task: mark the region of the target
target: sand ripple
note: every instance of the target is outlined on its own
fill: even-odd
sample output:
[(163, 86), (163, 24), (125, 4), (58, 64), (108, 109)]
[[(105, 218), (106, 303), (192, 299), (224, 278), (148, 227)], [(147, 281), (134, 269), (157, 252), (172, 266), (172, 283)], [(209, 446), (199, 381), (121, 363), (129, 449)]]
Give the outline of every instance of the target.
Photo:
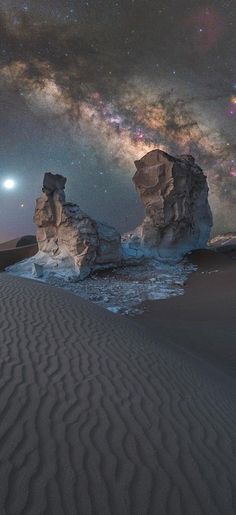
[(140, 327), (76, 297), (62, 290), (1, 273), (0, 282), (0, 503), (0, 515), (172, 515), (236, 515), (236, 421), (235, 382), (197, 359), (192, 359), (148, 339)]

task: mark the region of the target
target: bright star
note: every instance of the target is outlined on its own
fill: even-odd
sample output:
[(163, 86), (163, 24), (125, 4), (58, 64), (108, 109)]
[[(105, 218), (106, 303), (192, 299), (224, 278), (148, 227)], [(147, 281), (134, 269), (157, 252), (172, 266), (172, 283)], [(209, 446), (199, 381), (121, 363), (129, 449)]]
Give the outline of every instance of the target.
[(14, 188), (15, 186), (15, 182), (14, 180), (9, 178), (10, 179), (6, 179), (3, 183), (3, 186), (4, 188), (9, 190)]

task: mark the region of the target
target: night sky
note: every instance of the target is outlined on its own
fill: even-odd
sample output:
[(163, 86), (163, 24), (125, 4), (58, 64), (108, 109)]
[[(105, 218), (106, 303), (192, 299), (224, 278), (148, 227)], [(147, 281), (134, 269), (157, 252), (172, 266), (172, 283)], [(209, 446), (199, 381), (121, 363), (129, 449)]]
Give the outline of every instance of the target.
[[(135, 169), (133, 162), (150, 150), (158, 147), (175, 154), (192, 153), (207, 174), (210, 188), (210, 201), (214, 217), (214, 233), (235, 230), (236, 210), (236, 59), (236, 0), (202, 2), (198, 0), (93, 0), (84, 1), (42, 0), (22, 1), (0, 0), (0, 11), (0, 241), (35, 232), (32, 220), (35, 198), (40, 194), (44, 171), (53, 171), (67, 175), (67, 199), (74, 201), (92, 216), (113, 225), (122, 231), (133, 228), (142, 220), (143, 210), (131, 179)], [(3, 187), (10, 178), (15, 182), (11, 190)]]

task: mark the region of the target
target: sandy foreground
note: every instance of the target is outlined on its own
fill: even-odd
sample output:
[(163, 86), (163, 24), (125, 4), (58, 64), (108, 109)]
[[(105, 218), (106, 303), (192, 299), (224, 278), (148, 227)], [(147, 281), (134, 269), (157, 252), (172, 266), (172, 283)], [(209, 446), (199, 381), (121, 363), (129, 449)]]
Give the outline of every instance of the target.
[(199, 269), (191, 275), (187, 282), (184, 295), (156, 301), (148, 302), (144, 305), (145, 312), (135, 317), (136, 321), (146, 328), (147, 334), (154, 338), (169, 344), (174, 344), (195, 355), (203, 358), (230, 373), (236, 378), (236, 247), (228, 251), (223, 249), (219, 253), (209, 250), (192, 253), (191, 260)]
[(0, 273), (0, 366), (0, 515), (6, 515), (147, 515), (236, 515), (236, 398), (235, 380), (204, 361), (168, 346), (157, 333), (155, 340), (148, 336), (145, 326), (113, 314), (60, 289)]

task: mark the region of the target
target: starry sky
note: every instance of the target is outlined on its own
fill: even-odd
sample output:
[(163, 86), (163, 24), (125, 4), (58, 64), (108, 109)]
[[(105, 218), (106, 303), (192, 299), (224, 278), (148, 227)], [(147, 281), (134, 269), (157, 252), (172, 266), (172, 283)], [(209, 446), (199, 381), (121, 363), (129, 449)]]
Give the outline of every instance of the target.
[[(92, 216), (113, 225), (121, 231), (132, 229), (142, 220), (143, 210), (131, 179), (135, 171), (134, 160), (141, 158), (148, 151), (157, 147), (174, 154), (191, 153), (207, 174), (210, 190), (210, 201), (214, 217), (214, 233), (236, 230), (236, 60), (236, 5), (235, 0), (216, 0), (207, 2), (198, 0), (56, 0), (0, 0), (0, 241), (26, 234), (33, 234), (35, 230), (32, 219), (36, 197), (40, 194), (44, 171), (53, 171), (67, 176), (67, 199), (74, 201)], [(8, 178), (15, 181), (14, 189), (7, 189), (3, 186)]]

